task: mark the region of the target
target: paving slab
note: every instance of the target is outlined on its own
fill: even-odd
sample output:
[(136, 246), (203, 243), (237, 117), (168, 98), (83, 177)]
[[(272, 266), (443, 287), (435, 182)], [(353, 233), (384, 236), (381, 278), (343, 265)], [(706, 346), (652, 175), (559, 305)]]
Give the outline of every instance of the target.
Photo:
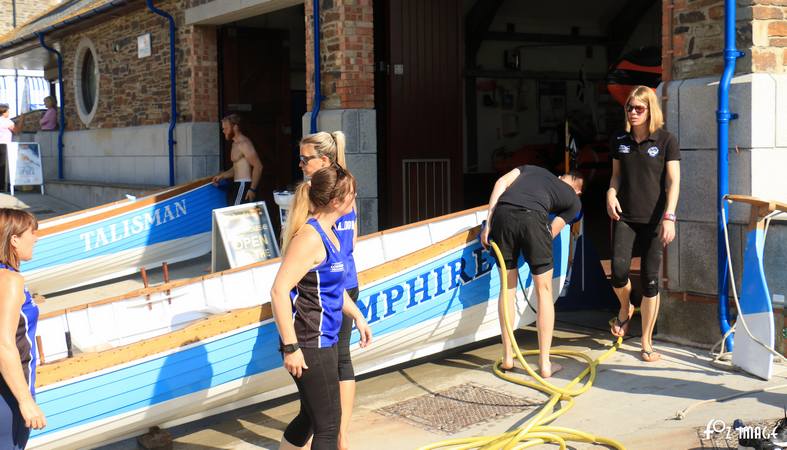
[(14, 197), (6, 193), (0, 193), (0, 208), (10, 208), (23, 209), (32, 213), (40, 220), (46, 219), (73, 212), (82, 209), (77, 206), (70, 203), (48, 195), (42, 195), (37, 190), (32, 192), (16, 191)]

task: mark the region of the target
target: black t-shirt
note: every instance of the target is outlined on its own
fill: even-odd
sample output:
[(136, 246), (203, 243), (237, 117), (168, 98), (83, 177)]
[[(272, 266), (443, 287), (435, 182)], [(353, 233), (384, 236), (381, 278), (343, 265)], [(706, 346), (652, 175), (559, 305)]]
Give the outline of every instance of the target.
[(617, 195), (622, 211), (621, 219), (628, 222), (656, 224), (660, 221), (664, 212), (666, 201), (665, 181), (667, 161), (680, 160), (680, 150), (676, 137), (665, 130), (657, 130), (642, 142), (638, 144), (630, 133), (624, 132), (613, 135), (610, 145), (613, 158), (619, 160), (620, 176), (620, 183)]
[(547, 170), (537, 166), (525, 165), (518, 167), (520, 174), (498, 199), (498, 204), (509, 204), (531, 210), (547, 213), (554, 213), (568, 223), (576, 217), (581, 208), (581, 203), (573, 188)]

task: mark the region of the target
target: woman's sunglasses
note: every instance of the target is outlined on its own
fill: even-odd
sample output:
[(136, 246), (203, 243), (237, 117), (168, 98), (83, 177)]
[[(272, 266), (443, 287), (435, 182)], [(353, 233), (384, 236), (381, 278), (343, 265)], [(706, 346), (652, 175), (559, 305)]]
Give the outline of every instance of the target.
[(308, 156), (304, 155), (299, 155), (299, 161), (305, 165), (311, 160), (320, 157), (317, 155)]
[(626, 112), (630, 113), (635, 110), (637, 114), (643, 114), (648, 108), (644, 106), (640, 105), (627, 105), (625, 108)]

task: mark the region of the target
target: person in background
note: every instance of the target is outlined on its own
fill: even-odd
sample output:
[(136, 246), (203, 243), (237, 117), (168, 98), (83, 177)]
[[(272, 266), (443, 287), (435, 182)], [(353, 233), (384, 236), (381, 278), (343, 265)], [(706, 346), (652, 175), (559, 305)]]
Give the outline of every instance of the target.
[(9, 118), (9, 106), (6, 104), (0, 104), (0, 144), (7, 144), (12, 142), (13, 136), (15, 132), (15, 125), (13, 121)]
[(630, 304), (631, 286), (629, 275), (633, 247), (638, 243), (641, 250), (641, 282), (643, 293), (641, 308), (642, 322), (641, 357), (643, 361), (652, 362), (659, 360), (661, 356), (653, 350), (652, 337), (659, 309), (659, 279), (663, 250), (675, 237), (676, 210), (679, 196), (680, 170), (680, 150), (676, 137), (663, 129), (663, 115), (653, 89), (645, 86), (638, 86), (632, 90), (625, 105), (626, 121), (626, 130), (614, 135), (611, 140), (612, 172), (606, 205), (608, 215), (613, 220), (612, 284), (621, 306), (618, 315), (610, 320), (610, 332), (617, 337), (623, 336), (627, 333), (635, 308)]
[(355, 197), (355, 181), (351, 174), (335, 164), (313, 172), (310, 182), (302, 182), (296, 190), (295, 198), (282, 235), (283, 258), (271, 291), (274, 318), (279, 332), (285, 368), (292, 376), (298, 388), (301, 402), (300, 412), (286, 428), (280, 448), (285, 449), (301, 448), (311, 442), (311, 450), (337, 450), (341, 414), (337, 341), (344, 314), (353, 318), (361, 338), (361, 348), (371, 344), (372, 333), (361, 312), (345, 292), (346, 258), (341, 241), (334, 228), (337, 220), (351, 211)]
[(0, 448), (7, 450), (21, 450), (25, 448), (30, 434), (30, 429), (43, 429), (47, 420), (35, 401), (35, 378), (37, 359), (35, 336), (39, 313), (38, 308), (24, 284), (24, 278), (19, 272), (20, 262), (31, 260), (36, 239), (37, 221), (31, 213), (2, 207), (0, 211)]
[(262, 163), (250, 139), (242, 133), (241, 118), (239, 114), (230, 114), (221, 120), (222, 131), (226, 139), (232, 142), (230, 157), (233, 164), (231, 168), (213, 177), (212, 181), (214, 185), (219, 185), (223, 179), (233, 179), (234, 183), (228, 195), (228, 205), (238, 205), (244, 203), (253, 202), (258, 198), (257, 193), (263, 169)]
[(42, 131), (50, 131), (58, 129), (57, 112), (57, 105), (56, 98), (52, 96), (47, 96), (44, 100), (45, 105), (47, 109), (40, 120), (40, 127)]
[[(299, 165), (306, 180), (310, 179), (317, 170), (334, 165), (346, 169), (345, 160), (345, 134), (339, 130), (331, 133), (321, 132), (305, 136), (300, 143)], [(355, 379), (350, 350), (350, 341), (353, 319), (345, 315), (339, 332), (338, 351), (339, 375), (339, 386), (341, 402), (341, 420), (338, 444), (338, 449), (343, 450), (349, 448), (349, 426), (353, 410), (355, 395)], [(354, 204), (351, 212), (339, 218), (335, 225), (335, 229), (347, 258), (345, 265), (345, 270), (347, 274), (345, 289), (353, 303), (357, 302), (359, 295), (358, 281), (353, 252), (357, 236), (357, 222), (356, 205)]]
[(0, 189), (5, 189), (6, 183), (6, 177), (7, 151), (6, 144), (10, 144), (13, 139), (13, 135), (15, 131), (15, 124), (9, 117), (9, 105), (5, 104), (0, 104), (0, 182)]

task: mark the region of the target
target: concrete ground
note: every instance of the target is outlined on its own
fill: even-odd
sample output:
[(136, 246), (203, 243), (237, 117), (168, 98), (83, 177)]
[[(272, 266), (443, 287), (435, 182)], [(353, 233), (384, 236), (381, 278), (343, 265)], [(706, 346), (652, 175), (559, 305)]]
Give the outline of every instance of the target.
[[(619, 440), (629, 449), (645, 450), (727, 448), (723, 436), (704, 438), (704, 431), (710, 421), (718, 419), (729, 425), (738, 417), (749, 423), (765, 419), (780, 419), (787, 404), (787, 387), (772, 392), (756, 393), (721, 403), (706, 404), (693, 409), (684, 420), (675, 420), (676, 413), (701, 401), (787, 384), (787, 366), (776, 366), (776, 376), (767, 382), (739, 373), (722, 370), (712, 366), (707, 351), (663, 342), (655, 344), (663, 359), (654, 363), (643, 363), (639, 357), (639, 338), (631, 337), (625, 341), (621, 349), (601, 365), (593, 389), (577, 398), (575, 407), (552, 423)], [(548, 398), (537, 391), (509, 383), (495, 376), (490, 368), (500, 352), (500, 345), (492, 340), (467, 349), (417, 364), (400, 367), (360, 380), (351, 430), (351, 449), (412, 449), (448, 438), (499, 434), (519, 427), (534, 414), (535, 407), (524, 407), (510, 415), (477, 423), (450, 435), (430, 430), (402, 417), (384, 415), (379, 410), (403, 401), (441, 392), (467, 383), (508, 394), (518, 399), (526, 398), (542, 404)], [(282, 400), (264, 403), (170, 429), (176, 449), (276, 449), (284, 428), (297, 412), (299, 402), (292, 396)], [(561, 313), (553, 348), (583, 351), (595, 357), (603, 353), (611, 342), (606, 327), (607, 312)], [(566, 383), (584, 369), (583, 362), (563, 358), (564, 370), (555, 376), (556, 383)], [(518, 331), (519, 344), (524, 348), (531, 349), (537, 346), (534, 329)], [(134, 439), (101, 448), (103, 450), (120, 450), (137, 448)], [(576, 444), (574, 449), (603, 448), (587, 444)]]
[(37, 187), (32, 191), (16, 191), (14, 197), (7, 193), (0, 193), (0, 208), (10, 208), (23, 209), (32, 213), (40, 220), (46, 219), (79, 210), (77, 206), (48, 195), (41, 195)]

